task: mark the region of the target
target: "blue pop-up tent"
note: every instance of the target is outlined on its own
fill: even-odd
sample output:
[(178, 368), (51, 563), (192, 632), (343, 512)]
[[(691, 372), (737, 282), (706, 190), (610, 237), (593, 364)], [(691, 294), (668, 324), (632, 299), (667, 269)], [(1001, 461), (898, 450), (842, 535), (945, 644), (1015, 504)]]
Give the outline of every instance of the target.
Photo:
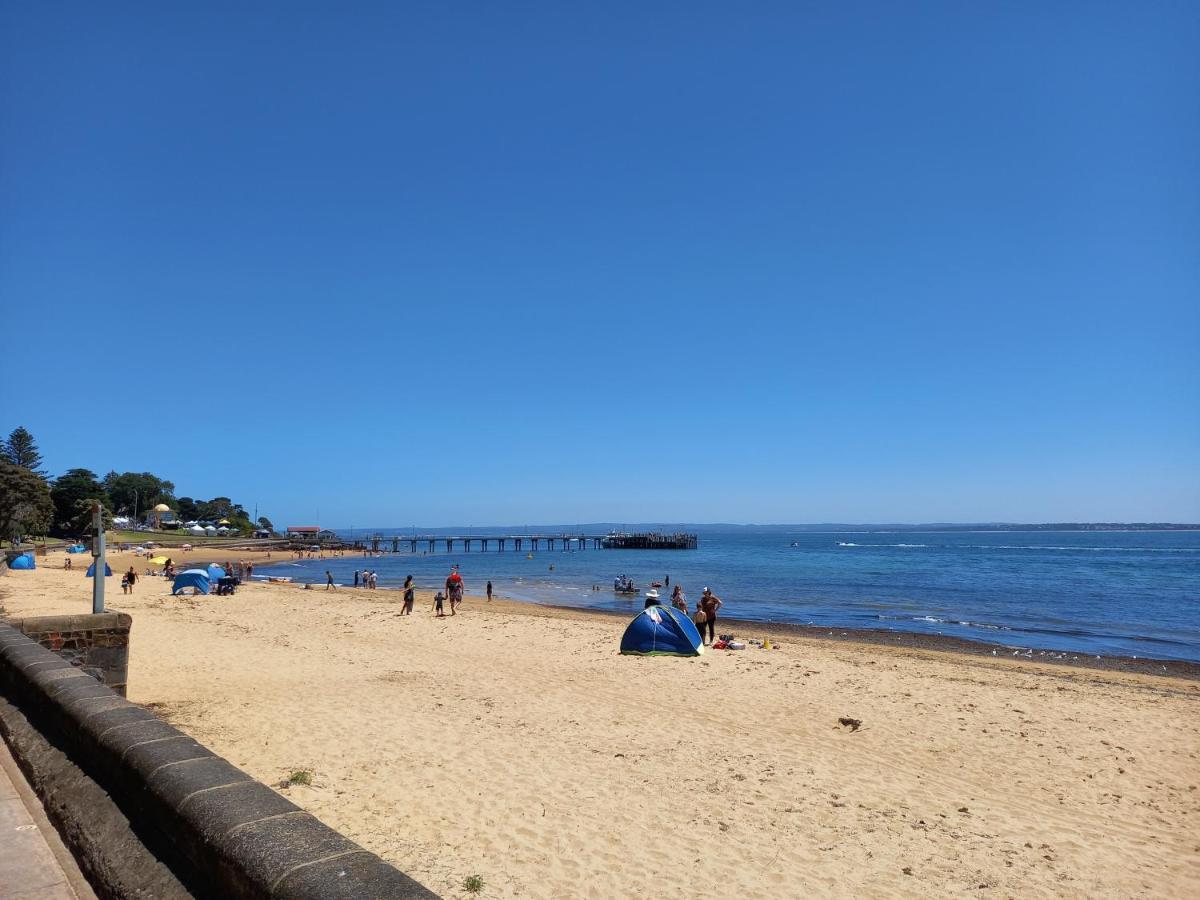
[(73, 554), (84, 553), (88, 551), (88, 547), (84, 545), (79, 544), (68, 547), (66, 552), (69, 554)]
[(195, 588), (197, 593), (209, 595), (210, 589), (209, 573), (201, 569), (190, 569), (177, 574), (174, 579), (172, 593), (177, 594), (189, 587)]
[(212, 581), (217, 581), (226, 575), (225, 569), (221, 566), (216, 564), (210, 564), (207, 568), (207, 574), (211, 582)]
[[(95, 567), (95, 563), (93, 562), (86, 572), (86, 577), (94, 577)], [(111, 569), (106, 562), (105, 569), (105, 577), (111, 577), (113, 574)]]
[(36, 563), (32, 554), (23, 554), (12, 559), (8, 564), (9, 568), (13, 570), (31, 570), (36, 569)]
[(702, 638), (694, 625), (686, 615), (673, 607), (655, 605), (641, 611), (628, 625), (620, 643), (620, 653), (630, 655), (652, 655), (697, 656), (704, 651)]

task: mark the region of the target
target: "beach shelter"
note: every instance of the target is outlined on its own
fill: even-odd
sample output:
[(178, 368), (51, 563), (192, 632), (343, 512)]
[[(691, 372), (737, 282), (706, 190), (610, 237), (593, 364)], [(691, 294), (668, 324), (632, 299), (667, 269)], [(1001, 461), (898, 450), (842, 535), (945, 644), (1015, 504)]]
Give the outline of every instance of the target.
[(695, 626), (687, 616), (674, 607), (655, 605), (643, 610), (629, 623), (621, 640), (620, 653), (628, 655), (653, 655), (696, 656), (703, 652), (703, 642)]
[(163, 565), (168, 561), (169, 557), (161, 555), (153, 557), (150, 561), (152, 564), (159, 565)]
[(11, 570), (31, 570), (36, 569), (36, 563), (32, 554), (24, 554), (15, 557), (9, 561), (8, 565)]
[(176, 575), (173, 582), (172, 594), (175, 595), (188, 588), (193, 588), (200, 594), (210, 594), (210, 580), (208, 571), (197, 569), (188, 569)]
[(209, 536), (217, 536), (217, 529), (213, 526), (210, 525), (204, 528), (204, 533)]
[[(95, 562), (86, 570), (86, 577), (94, 577), (95, 566)], [(111, 577), (113, 573), (108, 564), (106, 562), (104, 576), (107, 577)]]
[(67, 550), (67, 553), (72, 554), (84, 553), (88, 551), (89, 548), (84, 545), (79, 544), (70, 546)]
[(206, 533), (204, 528), (198, 525), (194, 525), (187, 529), (191, 533), (195, 535), (202, 536)]
[(225, 576), (226, 574), (224, 567), (221, 566), (214, 563), (209, 565), (206, 572), (211, 581), (216, 581)]

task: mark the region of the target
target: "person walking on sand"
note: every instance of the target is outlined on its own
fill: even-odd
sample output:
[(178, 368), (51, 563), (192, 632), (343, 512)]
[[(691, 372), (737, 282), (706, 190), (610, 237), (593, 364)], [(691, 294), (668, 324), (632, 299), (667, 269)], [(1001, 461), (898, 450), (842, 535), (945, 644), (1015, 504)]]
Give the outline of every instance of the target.
[(333, 577), (330, 571), (326, 569), (327, 582), (326, 591), (335, 590), (336, 588)]
[(445, 583), (446, 594), (449, 598), (450, 604), (451, 616), (456, 615), (457, 606), (462, 602), (464, 586), (462, 578), (458, 571), (458, 566), (454, 565)]
[(123, 580), (127, 582), (127, 586), (128, 588), (127, 593), (132, 594), (134, 590), (134, 586), (138, 578), (138, 577), (132, 565), (131, 565)]
[(412, 615), (415, 597), (415, 591), (413, 583), (413, 577), (410, 573), (407, 577), (404, 583), (403, 606), (401, 613), (403, 615)]
[[(717, 612), (723, 605), (721, 600), (706, 586), (699, 602), (699, 608), (705, 612), (705, 624), (707, 628), (710, 645), (715, 639), (715, 626), (717, 618)], [(702, 643), (703, 641), (703, 631), (701, 631)]]
[(436, 612), (436, 617), (444, 617), (444, 595), (440, 590), (435, 594), (434, 601), (434, 609)]
[(486, 585), (486, 594), (488, 602), (491, 602), (493, 598), (493, 586), (491, 581), (489, 580)]

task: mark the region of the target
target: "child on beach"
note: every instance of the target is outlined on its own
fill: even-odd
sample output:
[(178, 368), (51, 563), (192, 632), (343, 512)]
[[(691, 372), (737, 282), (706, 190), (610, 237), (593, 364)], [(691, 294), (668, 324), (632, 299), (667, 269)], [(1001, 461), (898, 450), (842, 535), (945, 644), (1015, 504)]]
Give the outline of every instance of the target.
[(444, 617), (444, 595), (440, 590), (435, 594), (434, 601), (434, 608), (436, 611), (436, 617)]

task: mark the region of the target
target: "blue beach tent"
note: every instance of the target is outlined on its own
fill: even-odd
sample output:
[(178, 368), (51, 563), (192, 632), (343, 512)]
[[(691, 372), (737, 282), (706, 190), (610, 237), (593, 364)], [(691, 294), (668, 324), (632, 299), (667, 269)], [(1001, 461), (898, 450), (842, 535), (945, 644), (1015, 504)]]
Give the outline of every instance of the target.
[(226, 575), (225, 569), (221, 566), (216, 564), (210, 564), (207, 568), (207, 572), (206, 573), (210, 581), (217, 581)]
[[(94, 577), (95, 567), (95, 562), (86, 570), (86, 577)], [(105, 577), (111, 577), (113, 573), (107, 562), (105, 568)]]
[(703, 642), (695, 626), (686, 615), (673, 607), (655, 605), (641, 611), (629, 624), (621, 640), (620, 653), (630, 655), (652, 655), (697, 656), (703, 652)]
[(199, 594), (210, 594), (210, 579), (207, 571), (199, 569), (189, 569), (180, 573), (174, 577), (172, 594), (178, 594), (186, 588), (195, 588)]
[(15, 570), (31, 570), (36, 569), (36, 563), (34, 557), (30, 554), (23, 554), (12, 559), (8, 564), (10, 569)]
[(68, 547), (67, 552), (69, 554), (74, 554), (83, 553), (87, 552), (89, 548), (83, 545), (78, 544)]

